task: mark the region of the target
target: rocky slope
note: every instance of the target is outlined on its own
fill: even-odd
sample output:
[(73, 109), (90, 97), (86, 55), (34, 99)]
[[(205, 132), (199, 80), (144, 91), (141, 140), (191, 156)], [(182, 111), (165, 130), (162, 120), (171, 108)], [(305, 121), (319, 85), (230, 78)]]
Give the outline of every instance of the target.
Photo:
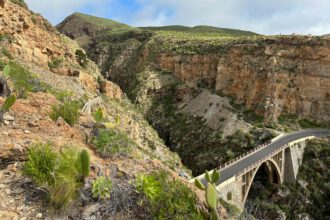
[[(102, 26), (82, 44), (87, 53), (100, 67), (104, 76), (116, 82), (141, 109), (148, 121), (158, 132), (168, 146), (179, 154), (184, 164), (192, 170), (195, 176), (207, 169), (211, 169), (249, 150), (271, 138), (276, 130), (287, 131), (311, 127), (328, 127), (330, 119), (330, 108), (328, 58), (330, 38), (326, 36), (263, 36), (233, 32), (217, 33), (205, 31), (196, 32), (179, 27), (142, 28), (138, 30), (131, 27), (121, 27), (117, 30), (112, 21), (108, 23), (104, 19)], [(73, 28), (77, 23), (86, 22), (86, 15), (74, 14), (58, 25), (58, 29), (74, 39), (86, 38), (86, 33)], [(89, 21), (88, 26), (98, 26)], [(89, 17), (91, 21), (96, 18)]]
[[(85, 66), (81, 65), (75, 53), (81, 49), (75, 42), (56, 31), (45, 19), (29, 10), (18, 2), (6, 0), (0, 0), (0, 79), (6, 79), (12, 94), (18, 95), (22, 88), (26, 89), (23, 97), (19, 97), (11, 109), (4, 115), (4, 122), (0, 124), (0, 219), (150, 219), (150, 214), (146, 207), (141, 206), (142, 195), (136, 192), (135, 179), (139, 174), (146, 174), (161, 169), (170, 173), (170, 179), (178, 179), (180, 184), (187, 185), (186, 181), (191, 172), (183, 166), (178, 155), (170, 151), (156, 132), (147, 122), (144, 117), (128, 99), (116, 83), (104, 80), (96, 64), (89, 60)], [(86, 180), (72, 204), (64, 210), (60, 210), (50, 207), (47, 198), (48, 193), (44, 186), (39, 186), (22, 171), (31, 147), (37, 143), (50, 143), (55, 150), (60, 152), (67, 146), (80, 150), (86, 149), (91, 156), (92, 173)], [(110, 156), (106, 156), (96, 149), (93, 137), (99, 137), (98, 132), (105, 128), (114, 129), (118, 145), (126, 141), (133, 146), (128, 153), (120, 153)], [(79, 110), (77, 124), (71, 125), (61, 117), (56, 120), (52, 119), (51, 114), (55, 108), (62, 105), (68, 100), (75, 101), (85, 106)], [(94, 181), (101, 175), (112, 179), (113, 187), (110, 200), (102, 200), (94, 199), (91, 194), (91, 188)], [(92, 115), (98, 110), (102, 108), (104, 124), (97, 123)], [(202, 206), (203, 194), (198, 197), (199, 205)], [(6, 73), (5, 65), (10, 65), (10, 74)], [(0, 97), (0, 106), (4, 103), (5, 97)], [(8, 95), (0, 91), (2, 96)]]

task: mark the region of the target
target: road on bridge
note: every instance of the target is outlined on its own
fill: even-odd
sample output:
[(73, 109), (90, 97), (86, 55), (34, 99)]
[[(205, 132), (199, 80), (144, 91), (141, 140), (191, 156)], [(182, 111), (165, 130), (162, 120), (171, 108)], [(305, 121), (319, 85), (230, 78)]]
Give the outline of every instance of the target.
[[(252, 165), (257, 162), (261, 159), (265, 157), (279, 149), (283, 146), (292, 142), (299, 139), (308, 137), (312, 136), (319, 137), (330, 135), (330, 131), (324, 130), (304, 130), (295, 133), (287, 134), (277, 139), (267, 146), (258, 150), (253, 152), (240, 160), (229, 165), (221, 170), (220, 169), (221, 174), (220, 178), (216, 185), (219, 185), (234, 176), (238, 174), (246, 168)], [(201, 180), (203, 184), (206, 184), (206, 181), (204, 177), (202, 177)]]

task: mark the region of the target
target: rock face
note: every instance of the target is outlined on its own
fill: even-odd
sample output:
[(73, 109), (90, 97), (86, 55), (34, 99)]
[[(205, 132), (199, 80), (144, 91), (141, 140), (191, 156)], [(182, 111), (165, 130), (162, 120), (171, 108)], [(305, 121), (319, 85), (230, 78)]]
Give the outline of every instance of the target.
[[(329, 90), (330, 82), (330, 37), (295, 36), (259, 37), (247, 39), (243, 38), (218, 44), (210, 41), (177, 40), (144, 32), (134, 32), (128, 31), (120, 35), (104, 34), (111, 26), (101, 28), (90, 23), (87, 29), (82, 30), (73, 24), (85, 25), (86, 21), (76, 15), (72, 15), (62, 22), (58, 27), (61, 32), (79, 41), (80, 45), (84, 47), (89, 55), (100, 67), (104, 75), (120, 85), (122, 89), (128, 93), (133, 89), (136, 83), (133, 79), (137, 76), (139, 71), (146, 65), (161, 71), (170, 73), (182, 82), (193, 88), (204, 85), (222, 95), (233, 97), (236, 102), (245, 104), (246, 108), (264, 117), (266, 122), (276, 122), (279, 115), (296, 115), (302, 118), (312, 118), (319, 121), (330, 121), (330, 94)], [(89, 43), (83, 42), (88, 38)]]
[(121, 99), (123, 97), (123, 93), (119, 86), (114, 83), (113, 83), (110, 81), (102, 81), (100, 84), (100, 92), (104, 94), (106, 97), (114, 99)]
[(248, 109), (253, 109), (257, 114), (262, 115), (269, 121), (276, 121), (277, 117), (282, 114), (287, 115), (298, 115), (302, 117), (309, 117), (321, 121), (330, 121), (330, 95), (329, 91), (330, 85), (330, 38), (302, 37), (289, 36), (272, 39), (259, 40), (257, 43), (249, 42), (242, 44), (235, 44), (228, 47), (226, 53), (216, 53), (196, 55), (180, 55), (168, 53), (160, 53), (157, 62), (162, 70), (172, 72), (176, 77), (192, 86), (196, 86), (198, 82), (202, 81), (213, 87), (218, 93), (233, 97), (237, 102), (244, 103)]
[[(49, 22), (39, 15), (29, 11), (28, 9), (15, 4), (8, 0), (2, 0), (0, 3), (0, 35), (6, 36), (10, 36), (10, 43), (5, 47), (17, 58), (28, 63), (33, 63), (48, 69), (48, 63), (60, 58), (67, 61), (67, 63), (78, 64), (75, 57), (75, 49), (78, 48), (78, 45), (66, 37), (59, 34)], [(68, 66), (62, 69), (62, 75), (68, 75), (69, 68)]]

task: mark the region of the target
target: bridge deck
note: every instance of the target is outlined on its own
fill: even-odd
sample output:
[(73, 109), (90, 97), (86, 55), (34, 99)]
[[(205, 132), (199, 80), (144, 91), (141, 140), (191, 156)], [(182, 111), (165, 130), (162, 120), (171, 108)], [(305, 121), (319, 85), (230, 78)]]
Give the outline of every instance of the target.
[[(304, 130), (296, 133), (288, 134), (279, 138), (267, 146), (257, 151), (253, 152), (240, 160), (222, 169), (220, 178), (216, 185), (219, 185), (229, 179), (243, 171), (247, 167), (251, 166), (263, 158), (278, 150), (283, 146), (300, 139), (312, 136), (319, 137), (330, 135), (330, 131), (324, 130)], [(202, 176), (201, 181), (206, 185), (206, 180)]]

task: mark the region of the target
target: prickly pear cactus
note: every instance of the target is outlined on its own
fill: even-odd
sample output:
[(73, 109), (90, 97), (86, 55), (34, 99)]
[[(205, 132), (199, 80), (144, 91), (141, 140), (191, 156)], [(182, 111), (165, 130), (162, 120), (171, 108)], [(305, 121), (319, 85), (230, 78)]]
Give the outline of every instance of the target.
[(5, 112), (9, 111), (9, 110), (14, 104), (16, 100), (16, 96), (14, 95), (10, 95), (12, 96), (7, 97), (4, 103), (1, 107), (1, 111), (2, 110)]
[[(218, 196), (215, 184), (219, 181), (220, 177), (220, 172), (215, 170), (214, 170), (212, 174), (211, 174), (207, 171), (206, 171), (204, 176), (207, 182), (207, 186), (204, 185), (199, 179), (195, 179), (195, 186), (200, 189), (204, 191), (205, 191), (205, 195), (207, 203), (209, 207), (209, 211), (210, 213), (211, 214), (207, 215), (207, 219), (215, 220), (219, 220), (220, 218), (217, 210), (218, 202)], [(202, 216), (204, 216), (208, 213), (203, 213), (206, 214)]]

